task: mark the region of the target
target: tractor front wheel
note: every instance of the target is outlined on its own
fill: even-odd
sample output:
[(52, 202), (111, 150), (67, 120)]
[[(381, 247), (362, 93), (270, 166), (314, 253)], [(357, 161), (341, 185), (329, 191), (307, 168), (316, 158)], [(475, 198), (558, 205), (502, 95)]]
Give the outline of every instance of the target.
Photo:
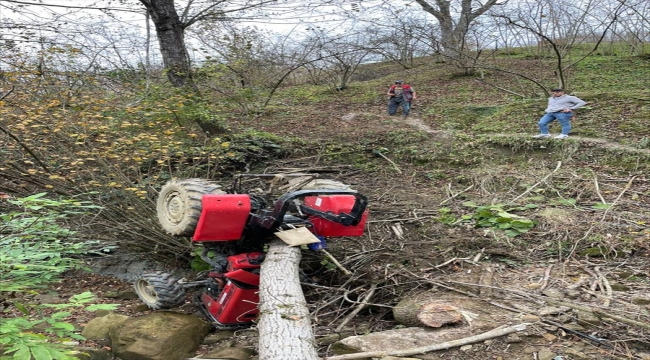
[(179, 280), (168, 273), (160, 271), (155, 273), (144, 274), (138, 277), (134, 284), (134, 289), (136, 293), (143, 302), (152, 309), (163, 309), (175, 307), (183, 303), (185, 296), (185, 290), (179, 282)]
[(226, 193), (221, 190), (221, 186), (207, 180), (199, 179), (186, 179), (182, 180), (173, 180), (164, 185), (160, 192), (157, 202), (157, 212), (159, 221), (163, 229), (168, 233), (172, 235), (183, 236), (192, 236), (196, 228), (202, 209), (202, 196), (205, 194), (215, 194)]

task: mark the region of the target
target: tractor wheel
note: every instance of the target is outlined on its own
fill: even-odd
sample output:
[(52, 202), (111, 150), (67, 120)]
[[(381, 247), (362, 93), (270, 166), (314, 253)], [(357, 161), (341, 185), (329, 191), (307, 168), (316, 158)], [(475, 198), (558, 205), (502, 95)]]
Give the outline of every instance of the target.
[(157, 202), (157, 212), (159, 221), (163, 229), (168, 233), (172, 235), (183, 236), (193, 236), (202, 208), (202, 195), (207, 194), (216, 194), (225, 193), (220, 186), (207, 180), (199, 179), (185, 179), (183, 180), (173, 180), (164, 185), (160, 192)]
[(352, 190), (350, 186), (341, 182), (329, 179), (315, 179), (300, 187), (301, 190), (326, 190), (324, 189), (331, 190)]
[(160, 271), (155, 273), (144, 274), (138, 277), (134, 284), (134, 289), (136, 293), (143, 302), (152, 309), (162, 309), (171, 308), (179, 305), (184, 301), (185, 295), (185, 289), (178, 283), (178, 279), (174, 277), (170, 274), (165, 272)]

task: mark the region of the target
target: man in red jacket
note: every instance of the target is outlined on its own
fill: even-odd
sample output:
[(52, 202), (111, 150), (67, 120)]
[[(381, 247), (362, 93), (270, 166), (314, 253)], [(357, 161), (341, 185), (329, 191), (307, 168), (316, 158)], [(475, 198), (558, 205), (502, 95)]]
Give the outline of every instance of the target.
[(390, 116), (396, 115), (398, 107), (401, 106), (402, 108), (402, 116), (408, 116), (410, 109), (411, 101), (416, 98), (416, 94), (414, 89), (410, 85), (406, 84), (401, 80), (397, 80), (394, 85), (392, 85), (387, 93), (389, 95), (388, 112)]

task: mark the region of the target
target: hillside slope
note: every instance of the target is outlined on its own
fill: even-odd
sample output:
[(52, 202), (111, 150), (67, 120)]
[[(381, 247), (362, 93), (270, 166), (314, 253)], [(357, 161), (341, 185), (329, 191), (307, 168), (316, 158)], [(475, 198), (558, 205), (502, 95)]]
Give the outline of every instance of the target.
[[(503, 304), (514, 310), (503, 323), (519, 321), (524, 314), (539, 315), (562, 328), (541, 322), (520, 341), (501, 340), (476, 346), (470, 351), (447, 350), (446, 357), (457, 359), (527, 359), (542, 349), (571, 358), (626, 358), (625, 352), (641, 354), (648, 344), (647, 329), (614, 320), (602, 312), (647, 321), (648, 265), (650, 230), (650, 95), (648, 58), (593, 57), (571, 71), (571, 91), (590, 103), (579, 111), (569, 140), (536, 140), (531, 138), (546, 104), (546, 95), (533, 85), (502, 72), (484, 73), (482, 78), (455, 75), (456, 70), (443, 64), (429, 63), (372, 80), (354, 83), (344, 92), (329, 94), (321, 87), (295, 87), (284, 89), (281, 103), (291, 107), (274, 109), (254, 123), (238, 122), (238, 129), (251, 127), (281, 135), (291, 135), (319, 145), (317, 155), (268, 163), (265, 171), (318, 171), (351, 184), (370, 197), (372, 218), (366, 238), (331, 241), (331, 250), (343, 264), (355, 273), (354, 286), (380, 285), (371, 302), (391, 306), (414, 290), (438, 291), (441, 297), (453, 294)], [(385, 90), (397, 78), (406, 80), (418, 90), (418, 99), (409, 118), (386, 116)], [(395, 326), (390, 313), (379, 307), (371, 307), (356, 317), (354, 326), (376, 331)], [(540, 60), (507, 60), (508, 69), (539, 70)], [(319, 319), (322, 334), (346, 313), (342, 309)], [(597, 308), (598, 322), (587, 325), (578, 308)], [(596, 346), (587, 337), (570, 333), (567, 328), (608, 340)], [(546, 67), (542, 82), (553, 88), (552, 68)], [(312, 298), (314, 308), (331, 298)], [(560, 301), (563, 310), (546, 312)], [(626, 340), (628, 331), (635, 333), (635, 340)], [(485, 283), (486, 270), (495, 276)], [(534, 95), (519, 98), (511, 92)], [(557, 123), (551, 132), (560, 132)]]
[[(649, 356), (650, 228), (650, 59), (646, 57), (590, 56), (569, 69), (567, 90), (590, 103), (578, 112), (571, 138), (563, 140), (535, 140), (536, 124), (546, 104), (545, 90), (520, 75), (524, 75), (549, 88), (556, 86), (552, 59), (515, 56), (495, 57), (472, 77), (435, 59), (420, 59), (416, 67), (406, 70), (392, 64), (369, 64), (360, 69), (357, 80), (341, 92), (325, 86), (301, 85), (282, 87), (263, 112), (224, 112), (217, 92), (212, 107), (196, 108), (196, 102), (162, 86), (131, 93), (112, 92), (93, 84), (88, 93), (65, 102), (48, 92), (40, 99), (29, 89), (18, 89), (1, 106), (0, 191), (16, 196), (44, 192), (71, 197), (83, 195), (104, 208), (101, 212), (76, 224), (86, 238), (119, 245), (152, 257), (178, 258), (163, 265), (181, 266), (191, 249), (188, 239), (166, 236), (155, 223), (155, 199), (160, 186), (172, 177), (208, 177), (228, 187), (235, 172), (264, 173), (309, 172), (344, 182), (368, 196), (371, 216), (364, 237), (331, 239), (328, 249), (353, 276), (345, 277), (318, 253), (305, 252), (303, 266), (312, 286), (304, 286), (319, 340), (334, 332), (362, 334), (400, 328), (390, 310), (404, 298), (422, 290), (469, 307), (469, 301), (500, 308), (498, 318), (455, 326), (473, 332), (524, 321), (533, 323), (524, 334), (476, 344), (470, 349), (452, 348), (420, 358), (487, 359), (529, 359), (541, 353), (581, 359), (616, 359)], [(410, 117), (391, 117), (386, 114), (386, 89), (398, 78), (413, 85), (419, 94)], [(201, 133), (196, 119), (214, 121), (214, 134)], [(321, 355), (331, 355), (333, 351), (324, 341), (319, 348)], [(121, 311), (132, 311), (132, 304), (125, 304)], [(362, 310), (346, 321), (355, 308)]]

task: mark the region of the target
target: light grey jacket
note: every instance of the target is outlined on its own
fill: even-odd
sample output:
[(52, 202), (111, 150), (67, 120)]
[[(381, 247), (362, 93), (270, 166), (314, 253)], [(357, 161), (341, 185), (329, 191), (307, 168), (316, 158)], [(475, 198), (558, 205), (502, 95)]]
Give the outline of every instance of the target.
[(564, 95), (557, 97), (550, 97), (548, 101), (548, 105), (545, 111), (546, 113), (550, 113), (559, 112), (565, 109), (575, 110), (587, 104), (586, 102), (574, 96), (564, 94)]

